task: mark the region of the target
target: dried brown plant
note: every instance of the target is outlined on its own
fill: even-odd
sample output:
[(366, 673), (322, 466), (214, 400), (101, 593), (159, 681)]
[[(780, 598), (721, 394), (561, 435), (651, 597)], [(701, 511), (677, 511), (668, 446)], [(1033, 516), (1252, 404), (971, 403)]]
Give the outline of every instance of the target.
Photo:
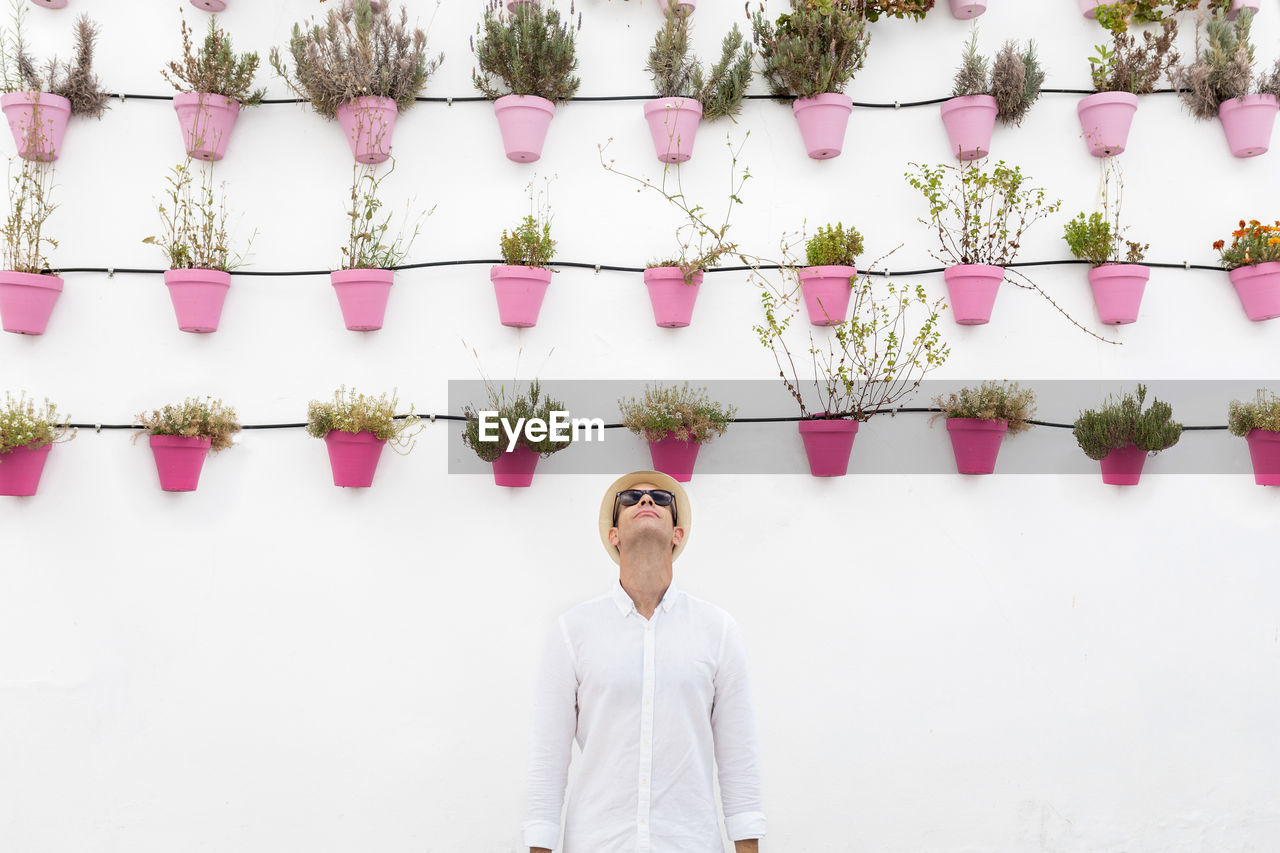
[(59, 61), (55, 55), (41, 67), (29, 51), (22, 30), (26, 9), (22, 0), (14, 0), (11, 6), (12, 31), (4, 30), (0, 35), (0, 61), (3, 67), (3, 89), (8, 92), (31, 91), (50, 93), (69, 99), (72, 114), (100, 118), (107, 106), (110, 95), (102, 86), (92, 67), (99, 27), (83, 13), (77, 18), (74, 27), (74, 50), (71, 62)]
[[(1201, 120), (1216, 118), (1220, 104), (1228, 99), (1242, 97), (1249, 92), (1255, 53), (1249, 37), (1252, 13), (1246, 10), (1241, 12), (1233, 25), (1221, 11), (1213, 16), (1205, 26), (1206, 38), (1203, 49), (1201, 45), (1201, 20), (1196, 21), (1196, 56), (1192, 62), (1179, 67), (1170, 75), (1174, 85), (1179, 91), (1185, 105), (1194, 117)], [(1271, 84), (1274, 80), (1265, 77), (1258, 82)]]
[(1128, 92), (1136, 95), (1152, 93), (1161, 77), (1172, 74), (1177, 67), (1179, 55), (1174, 46), (1178, 30), (1177, 21), (1171, 18), (1162, 20), (1159, 34), (1144, 30), (1141, 43), (1128, 31), (1113, 32), (1113, 47), (1096, 46), (1097, 56), (1090, 58), (1092, 83), (1098, 92)]
[(230, 36), (218, 26), (216, 14), (209, 17), (209, 31), (199, 49), (193, 46), (192, 33), (184, 17), (181, 23), (183, 47), (183, 56), (180, 62), (170, 61), (167, 70), (162, 70), (165, 79), (181, 92), (194, 92), (220, 95), (248, 106), (260, 104), (265, 95), (265, 89), (253, 89), (253, 80), (260, 60), (256, 51), (236, 55)]
[(44, 255), (45, 247), (57, 249), (58, 241), (45, 234), (45, 224), (57, 206), (51, 202), (53, 171), (52, 166), (21, 158), (18, 170), (14, 175), (14, 162), (10, 160), (9, 183), (9, 211), (0, 229), (3, 240), (3, 269), (38, 274), (48, 270), (49, 262)]

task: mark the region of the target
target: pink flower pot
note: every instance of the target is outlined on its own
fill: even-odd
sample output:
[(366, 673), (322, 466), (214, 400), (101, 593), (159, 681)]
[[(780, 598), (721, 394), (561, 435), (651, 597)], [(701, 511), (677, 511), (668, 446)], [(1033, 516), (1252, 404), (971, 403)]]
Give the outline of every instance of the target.
[(372, 485), (379, 458), (386, 440), (377, 438), (370, 432), (348, 433), (335, 430), (329, 432), (324, 438), (328, 452), (335, 486), (343, 487), (366, 488)]
[(808, 459), (812, 476), (829, 477), (846, 475), (853, 443), (859, 427), (859, 422), (853, 420), (835, 419), (800, 420), (799, 427)]
[(65, 8), (68, 4), (68, 0), (32, 0), (38, 5), (52, 9), (60, 9)]
[(166, 270), (163, 275), (174, 309), (180, 331), (196, 333), (210, 333), (217, 330), (226, 295), (230, 285), (230, 274), (219, 270), (197, 269)]
[(539, 455), (528, 447), (518, 444), (513, 450), (504, 452), (492, 462), (495, 485), (509, 487), (530, 487), (532, 481)]
[(1228, 272), (1229, 277), (1237, 292), (1248, 318), (1256, 322), (1280, 317), (1280, 262), (1267, 262), (1259, 264), (1239, 267)]
[(365, 164), (376, 164), (384, 162), (390, 157), (391, 143), (395, 122), (398, 112), (395, 100), (387, 97), (363, 96), (339, 105), (336, 110), (336, 116), (352, 149), (356, 161)]
[(191, 0), (191, 4), (197, 8), (211, 12), (223, 12), (226, 8), (226, 4), (225, 0)]
[(195, 491), (198, 485), (200, 474), (211, 444), (211, 438), (197, 436), (150, 435), (150, 445), (153, 452), (161, 487), (165, 491)]
[(5, 331), (22, 334), (39, 335), (44, 333), (55, 303), (63, 288), (63, 280), (57, 276), (11, 271), (0, 271), (0, 318)]
[(1255, 94), (1224, 101), (1219, 108), (1219, 114), (1232, 154), (1240, 159), (1265, 154), (1268, 149), (1277, 112), (1277, 99), (1275, 95), (1265, 94)]
[(349, 269), (330, 272), (331, 283), (336, 293), (347, 329), (355, 331), (374, 331), (382, 328), (387, 304), (394, 277), (394, 271), (379, 269)]
[(1128, 92), (1100, 92), (1085, 97), (1077, 104), (1077, 110), (1086, 142), (1092, 155), (1096, 157), (1109, 157), (1122, 153), (1125, 149), (1133, 117), (1136, 112), (1138, 101), (1137, 96)]
[(38, 448), (27, 446), (17, 447), (0, 455), (0, 496), (35, 496), (45, 464), (52, 445), (48, 444)]
[(644, 103), (644, 115), (649, 125), (657, 156), (661, 162), (670, 163), (686, 162), (690, 159), (703, 110), (700, 102), (690, 98), (658, 98)]
[(1260, 9), (1260, 4), (1259, 0), (1233, 0), (1232, 4), (1225, 16), (1230, 20), (1235, 20), (1241, 11), (1248, 10), (1256, 14)]
[[(683, 15), (691, 13), (696, 7), (696, 0), (679, 0), (677, 8), (678, 12)], [(669, 6), (668, 0), (660, 0), (660, 8), (665, 13)]]
[(983, 0), (950, 0), (950, 4), (953, 17), (960, 19), (971, 19), (981, 15), (986, 11), (987, 5)]
[(989, 153), (997, 110), (995, 98), (986, 94), (952, 98), (940, 105), (940, 113), (950, 141), (950, 151), (962, 162), (986, 157)]
[(4, 113), (10, 126), (19, 156), (27, 160), (54, 161), (58, 158), (70, 112), (70, 101), (63, 97), (48, 93), (26, 92), (14, 92), (0, 96), (0, 108)]
[(533, 162), (539, 160), (551, 121), (556, 112), (555, 103), (538, 96), (507, 95), (499, 98), (493, 103), (507, 158), (517, 162)]
[(701, 271), (694, 271), (691, 284), (686, 283), (682, 268), (675, 266), (650, 267), (644, 270), (643, 279), (647, 287), (652, 305), (656, 325), (667, 328), (680, 328), (689, 326), (697, 295), (705, 273)]
[(855, 267), (839, 265), (805, 267), (799, 271), (802, 292), (811, 324), (818, 326), (838, 325), (846, 320), (851, 294), (851, 279), (858, 274)]
[(1138, 484), (1144, 463), (1148, 453), (1132, 445), (1112, 450), (1109, 454), (1100, 461), (1102, 480), (1104, 484), (1129, 486)]
[(187, 156), (208, 161), (219, 161), (225, 156), (228, 140), (241, 107), (239, 102), (217, 94), (188, 92), (174, 95), (174, 107), (179, 120)]
[(809, 156), (814, 159), (828, 159), (838, 156), (841, 152), (849, 118), (852, 110), (852, 99), (841, 93), (827, 93), (809, 97), (796, 99), (793, 104), (793, 112), (797, 120), (802, 138)]
[(1090, 269), (1088, 276), (1101, 323), (1117, 325), (1135, 323), (1145, 287), (1151, 271), (1143, 265), (1131, 264), (1109, 264)]
[(1097, 6), (1101, 4), (1105, 0), (1078, 0), (1078, 5), (1083, 16), (1091, 19), (1095, 17), (1095, 11)]
[(654, 471), (667, 474), (679, 482), (690, 482), (700, 446), (698, 442), (681, 440), (673, 436), (668, 436), (662, 439), (648, 442)]
[(1280, 486), (1280, 432), (1258, 429), (1253, 429), (1246, 435), (1256, 484), (1266, 486)]
[(946, 424), (953, 448), (959, 474), (992, 474), (1002, 441), (1007, 429), (1007, 421), (1001, 420), (966, 418), (947, 418)]
[(962, 325), (981, 325), (989, 322), (996, 296), (1004, 277), (1004, 269), (998, 266), (969, 264), (950, 266), (943, 272), (955, 321)]
[(548, 269), (513, 265), (496, 265), (491, 268), (491, 279), (495, 288), (501, 324), (510, 327), (525, 328), (535, 326), (547, 287), (551, 279), (552, 271)]

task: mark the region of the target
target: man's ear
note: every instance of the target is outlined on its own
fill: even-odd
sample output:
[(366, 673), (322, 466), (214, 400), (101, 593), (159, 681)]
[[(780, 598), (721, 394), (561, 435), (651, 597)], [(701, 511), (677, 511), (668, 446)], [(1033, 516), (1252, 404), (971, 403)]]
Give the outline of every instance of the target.
[(672, 540), (672, 548), (677, 547), (681, 542), (685, 536), (685, 532), (684, 528), (678, 526), (673, 529)]
[(610, 544), (615, 547), (619, 547), (620, 539), (617, 526), (610, 528), (607, 534), (607, 539)]

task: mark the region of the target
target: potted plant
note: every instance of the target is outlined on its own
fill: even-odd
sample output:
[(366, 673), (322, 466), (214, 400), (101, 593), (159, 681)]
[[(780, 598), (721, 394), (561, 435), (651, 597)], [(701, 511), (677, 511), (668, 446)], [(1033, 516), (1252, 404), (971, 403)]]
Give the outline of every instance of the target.
[(531, 212), (510, 232), (504, 230), (499, 244), (504, 264), (491, 267), (490, 277), (495, 289), (501, 325), (525, 329), (535, 325), (545, 293), (553, 272), (549, 266), (556, 244), (551, 236), (549, 207), (541, 203), (541, 195), (535, 200), (531, 190)]
[(1228, 428), (1233, 435), (1247, 439), (1256, 485), (1280, 486), (1280, 397), (1259, 388), (1255, 401), (1248, 402), (1234, 401), (1229, 405)]
[(801, 269), (798, 274), (807, 311), (812, 325), (823, 326), (836, 325), (844, 321), (848, 308), (851, 290), (857, 275), (856, 258), (863, 250), (862, 236), (854, 227), (846, 231), (839, 222), (834, 226), (820, 226), (806, 245), (807, 266)]
[(1039, 96), (1045, 75), (1035, 54), (1034, 42), (1028, 41), (1025, 50), (1020, 50), (1014, 41), (1007, 41), (991, 62), (977, 51), (977, 31), (975, 27), (966, 46), (960, 66), (955, 75), (952, 97), (940, 106), (941, 116), (949, 138), (951, 151), (962, 161), (984, 158), (989, 152), (994, 123), (997, 118), (1007, 126), (1018, 126)]
[(181, 403), (138, 415), (139, 422), (148, 434), (161, 486), (164, 491), (196, 491), (204, 461), (210, 450), (215, 453), (232, 446), (234, 435), (241, 429), (235, 410), (212, 398), (188, 398)]
[(389, 444), (395, 451), (407, 454), (412, 448), (418, 420), (414, 414), (403, 416), (395, 414), (398, 403), (395, 393), (375, 397), (357, 393), (344, 386), (335, 392), (332, 402), (309, 402), (306, 430), (310, 436), (325, 439), (335, 486), (360, 488), (371, 487), (383, 446)]
[(1232, 233), (1232, 243), (1228, 247), (1224, 240), (1215, 241), (1213, 248), (1219, 251), (1222, 262), (1250, 320), (1256, 322), (1280, 317), (1280, 220), (1271, 226), (1262, 225), (1258, 220), (1240, 220), (1238, 229)]
[(228, 213), (224, 183), (215, 195), (211, 163), (200, 166), (201, 182), (197, 190), (188, 160), (175, 166), (168, 180), (168, 206), (160, 204), (158, 209), (166, 231), (159, 236), (149, 236), (142, 242), (159, 246), (167, 255), (170, 268), (164, 272), (164, 281), (170, 295), (180, 331), (195, 333), (211, 333), (217, 330), (231, 278), (230, 272), (243, 264), (243, 258), (232, 250), (227, 228)]
[(580, 81), (576, 75), (575, 34), (581, 27), (581, 13), (574, 22), (572, 2), (568, 21), (562, 21), (559, 11), (551, 5), (517, 4), (510, 13), (502, 11), (501, 0), (490, 0), (472, 43), (480, 70), (472, 72), (473, 83), (493, 104), (508, 159), (518, 162), (538, 161), (557, 104), (570, 99), (577, 91)]
[[(496, 430), (497, 437), (480, 432), (479, 412), (469, 404), (464, 410), (465, 422), (462, 438), (465, 445), (474, 451), (481, 460), (492, 463), (496, 486), (530, 487), (538, 458), (545, 458), (568, 447), (572, 439), (556, 439), (549, 430), (539, 438), (531, 438), (528, 430), (520, 429), (512, 440), (501, 428)], [(522, 420), (539, 419), (545, 424), (550, 424), (552, 412), (565, 411), (564, 403), (542, 395), (539, 381), (533, 380), (525, 394), (515, 394), (508, 400), (503, 386), (488, 385), (488, 412), (499, 420), (514, 425)]]
[(1171, 18), (1163, 20), (1159, 35), (1143, 31), (1141, 44), (1131, 33), (1124, 31), (1113, 32), (1113, 46), (1095, 45), (1096, 56), (1089, 58), (1092, 82), (1096, 92), (1083, 98), (1078, 104), (1077, 110), (1086, 142), (1092, 155), (1096, 157), (1108, 157), (1123, 153), (1140, 94), (1151, 94), (1161, 76), (1172, 73), (1180, 58), (1173, 48), (1177, 33), (1177, 22)]
[[(1162, 23), (1176, 13), (1199, 8), (1202, 0), (1122, 0), (1118, 2), (1103, 2), (1099, 0), (1078, 0), (1080, 10), (1085, 17), (1095, 18), (1100, 25), (1113, 32), (1123, 32), (1132, 24)], [(1231, 4), (1232, 0), (1208, 0), (1210, 9)]]
[(1254, 50), (1249, 38), (1252, 12), (1243, 12), (1232, 24), (1221, 11), (1206, 24), (1207, 38), (1202, 50), (1199, 26), (1196, 35), (1196, 57), (1191, 63), (1180, 66), (1170, 76), (1187, 109), (1198, 120), (1220, 118), (1233, 156), (1243, 158), (1261, 155), (1268, 150), (1280, 93), (1280, 60), (1266, 73), (1253, 82)]
[(700, 446), (725, 433), (736, 412), (736, 407), (726, 407), (710, 399), (705, 388), (693, 390), (686, 381), (682, 386), (646, 386), (642, 397), (619, 400), (623, 426), (648, 441), (654, 469), (671, 476), (679, 482), (687, 482), (691, 479)]
[(690, 17), (668, 7), (663, 27), (658, 31), (645, 68), (651, 74), (659, 97), (644, 103), (644, 115), (649, 125), (659, 162), (676, 163), (687, 161), (691, 156), (700, 119), (711, 120), (738, 115), (752, 75), (752, 51), (735, 24), (723, 40), (720, 60), (706, 73), (696, 57), (689, 55)]
[(26, 8), (20, 0), (13, 0), (13, 31), (0, 30), (0, 66), (2, 70), (4, 95), (0, 96), (0, 108), (8, 120), (20, 157), (52, 162), (58, 158), (68, 119), (71, 115), (100, 117), (107, 107), (109, 96), (92, 70), (92, 62), (99, 28), (84, 14), (77, 18), (74, 29), (75, 47), (72, 62), (60, 62), (55, 57), (40, 66), (29, 52), (22, 31)]
[(294, 71), (287, 70), (277, 48), (271, 49), (270, 63), (293, 91), (311, 103), (315, 111), (326, 118), (337, 118), (352, 148), (357, 163), (381, 163), (389, 158), (395, 119), (400, 111), (409, 108), (443, 59), (443, 54), (428, 60), (426, 32), (409, 24), (406, 10), (402, 6), (398, 17), (387, 11), (375, 15), (369, 0), (355, 0), (354, 4), (330, 10), (323, 25), (315, 25), (305, 30), (295, 24), (289, 46)]
[(192, 33), (183, 17), (182, 24), (183, 57), (180, 62), (172, 61), (162, 73), (178, 92), (173, 99), (188, 156), (205, 160), (220, 160), (225, 156), (228, 140), (241, 107), (260, 105), (266, 89), (252, 89), (253, 81), (259, 62), (258, 54), (253, 52), (237, 54), (226, 31), (218, 26), (216, 16), (210, 16), (208, 34), (199, 48), (193, 48)]
[(774, 95), (781, 100), (794, 98), (793, 108), (809, 157), (816, 159), (827, 159), (840, 155), (853, 101), (842, 91), (864, 64), (870, 36), (867, 20), (857, 4), (834, 0), (789, 0), (790, 10), (771, 22), (766, 19), (762, 4), (752, 16), (753, 38), (762, 58), (762, 73)]
[[(1102, 210), (1079, 214), (1065, 226), (1064, 237), (1074, 257), (1090, 264), (1089, 279), (1100, 319), (1105, 324), (1128, 324), (1136, 321), (1143, 293), (1150, 274), (1149, 269), (1141, 264), (1149, 245), (1122, 239), (1127, 228), (1120, 225), (1120, 211), (1124, 185), (1117, 168), (1106, 162), (1102, 192)], [(1112, 168), (1116, 170), (1117, 186), (1114, 206), (1111, 201)]]
[(1153, 397), (1150, 408), (1144, 408), (1147, 387), (1139, 384), (1136, 397), (1127, 393), (1118, 401), (1111, 398), (1099, 409), (1084, 411), (1074, 423), (1073, 433), (1081, 448), (1090, 459), (1100, 460), (1103, 484), (1120, 485), (1134, 485), (1138, 483), (1147, 454), (1164, 450), (1176, 444), (1180, 437), (1182, 426), (1172, 420), (1171, 406)]
[(1023, 389), (1015, 383), (982, 382), (978, 387), (964, 387), (960, 391), (935, 397), (933, 401), (945, 418), (959, 474), (992, 474), (1004, 435), (1015, 435), (1030, 428), (1029, 420), (1034, 414), (1035, 395), (1031, 389)]
[(53, 444), (74, 439), (75, 431), (58, 413), (55, 405), (46, 400), (41, 408), (21, 394), (16, 400), (6, 391), (4, 405), (0, 409), (0, 496), (32, 496), (36, 493), (46, 460)]

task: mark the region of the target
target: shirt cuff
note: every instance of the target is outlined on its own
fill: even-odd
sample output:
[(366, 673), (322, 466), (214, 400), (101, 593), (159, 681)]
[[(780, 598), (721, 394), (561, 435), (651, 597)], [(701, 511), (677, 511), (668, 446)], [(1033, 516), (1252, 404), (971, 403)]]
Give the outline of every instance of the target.
[(763, 812), (745, 812), (730, 816), (726, 816), (725, 821), (726, 830), (730, 840), (734, 841), (761, 838), (766, 834), (766, 820)]
[(560, 835), (560, 828), (559, 824), (540, 821), (526, 822), (522, 827), (522, 835), (524, 847), (540, 847), (554, 850), (558, 846)]

